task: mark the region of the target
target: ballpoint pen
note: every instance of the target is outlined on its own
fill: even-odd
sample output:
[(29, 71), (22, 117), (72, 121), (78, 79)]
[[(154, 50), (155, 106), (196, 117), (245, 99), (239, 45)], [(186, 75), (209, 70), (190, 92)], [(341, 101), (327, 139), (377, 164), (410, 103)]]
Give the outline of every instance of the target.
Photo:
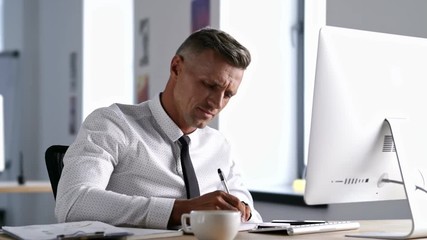
[[(228, 194), (230, 194), (226, 181), (220, 168), (218, 168), (218, 174), (222, 184)], [(246, 206), (244, 207), (246, 207), (250, 206), (244, 201), (240, 201)], [(252, 217), (252, 213), (250, 210), (250, 215), (248, 219), (246, 220), (250, 220)]]
[(106, 238), (105, 234), (104, 232), (86, 233), (81, 231), (77, 231), (77, 232), (70, 234), (62, 234), (57, 236), (57, 239), (60, 240), (73, 240), (90, 239), (97, 239)]
[(222, 172), (220, 168), (218, 168), (218, 174), (222, 184), (228, 194), (230, 194), (228, 187)]

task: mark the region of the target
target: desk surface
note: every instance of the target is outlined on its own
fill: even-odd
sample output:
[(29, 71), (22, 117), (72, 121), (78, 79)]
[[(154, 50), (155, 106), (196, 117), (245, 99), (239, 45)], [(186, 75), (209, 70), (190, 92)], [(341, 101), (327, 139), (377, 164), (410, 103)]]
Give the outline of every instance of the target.
[[(361, 225), (360, 229), (356, 230), (345, 231), (329, 232), (325, 233), (309, 234), (294, 236), (290, 236), (270, 234), (253, 233), (243, 232), (239, 232), (235, 240), (244, 239), (278, 239), (282, 240), (287, 239), (304, 239), (308, 240), (315, 239), (326, 239), (331, 240), (338, 239), (359, 240), (362, 238), (355, 238), (345, 237), (346, 234), (350, 234), (366, 232), (379, 231), (404, 231), (409, 230), (411, 224), (410, 220), (368, 220), (364, 221), (359, 221)], [(183, 235), (185, 236), (165, 238), (166, 239), (191, 240), (195, 240), (195, 237), (191, 235)], [(5, 235), (0, 234), (0, 240), (8, 240), (13, 239)], [(131, 239), (139, 239), (134, 237)]]
[(50, 182), (46, 181), (28, 181), (23, 184), (24, 185), (20, 185), (15, 181), (0, 181), (0, 193), (35, 193), (52, 192), (52, 190)]
[[(361, 225), (360, 229), (356, 230), (345, 231), (341, 231), (322, 233), (312, 234), (308, 234), (293, 236), (288, 236), (281, 234), (263, 234), (257, 233), (239, 232), (235, 240), (244, 239), (278, 239), (282, 240), (287, 239), (303, 239), (312, 240), (326, 239), (330, 240), (339, 239), (356, 239), (360, 240), (362, 238), (345, 237), (346, 234), (350, 234), (366, 232), (391, 231), (409, 231), (411, 223), (410, 220), (365, 220), (363, 221), (359, 221)], [(187, 240), (196, 239), (194, 236), (186, 235), (173, 239)]]

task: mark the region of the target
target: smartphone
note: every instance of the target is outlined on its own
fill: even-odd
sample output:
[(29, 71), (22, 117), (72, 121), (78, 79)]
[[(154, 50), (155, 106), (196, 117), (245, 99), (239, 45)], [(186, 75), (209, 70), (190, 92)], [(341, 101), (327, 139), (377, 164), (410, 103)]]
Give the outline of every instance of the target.
[(274, 228), (285, 228), (290, 226), (290, 224), (288, 223), (272, 222), (263, 222), (265, 223), (261, 223), (257, 225), (257, 229)]
[(266, 222), (258, 224), (256, 228), (252, 229), (249, 230), (250, 233), (282, 233), (286, 234), (287, 232), (287, 228), (291, 226), (290, 225), (289, 223), (279, 223)]
[(326, 221), (322, 220), (273, 220), (270, 222), (275, 223), (286, 223), (292, 225), (298, 225), (315, 224), (319, 224), (326, 223)]

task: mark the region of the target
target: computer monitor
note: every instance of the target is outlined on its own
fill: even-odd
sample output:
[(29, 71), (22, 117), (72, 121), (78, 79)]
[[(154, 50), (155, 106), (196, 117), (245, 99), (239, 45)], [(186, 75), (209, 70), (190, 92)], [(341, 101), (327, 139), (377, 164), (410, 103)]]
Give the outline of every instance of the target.
[(3, 172), (5, 167), (5, 151), (4, 133), (4, 112), (3, 101), (3, 97), (4, 96), (0, 95), (0, 172)]
[(427, 193), (425, 189), (427, 173), (427, 82), (427, 39), (327, 26), (320, 29), (313, 100), (306, 175), (306, 187), (304, 197), (307, 204), (323, 204), (361, 202), (407, 199), (414, 228), (407, 233), (390, 233), (363, 235), (365, 237), (389, 237), (399, 239), (411, 237), (427, 236), (427, 208), (421, 206), (427, 202)]

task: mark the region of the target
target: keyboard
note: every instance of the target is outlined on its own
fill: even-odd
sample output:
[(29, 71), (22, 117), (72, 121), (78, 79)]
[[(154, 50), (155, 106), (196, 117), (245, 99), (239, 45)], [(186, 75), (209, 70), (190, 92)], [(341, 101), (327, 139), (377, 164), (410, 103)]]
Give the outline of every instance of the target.
[(289, 235), (293, 235), (306, 234), (313, 233), (328, 232), (335, 231), (352, 230), (357, 229), (361, 226), (358, 222), (352, 221), (331, 221), (329, 222), (315, 224), (295, 225), (294, 225), (287, 227), (287, 234)]
[(311, 224), (295, 225), (268, 227), (258, 228), (250, 230), (249, 232), (254, 233), (283, 233), (290, 236), (295, 235), (326, 232), (339, 231), (359, 229), (360, 225), (358, 222), (352, 221), (326, 221), (328, 222)]

